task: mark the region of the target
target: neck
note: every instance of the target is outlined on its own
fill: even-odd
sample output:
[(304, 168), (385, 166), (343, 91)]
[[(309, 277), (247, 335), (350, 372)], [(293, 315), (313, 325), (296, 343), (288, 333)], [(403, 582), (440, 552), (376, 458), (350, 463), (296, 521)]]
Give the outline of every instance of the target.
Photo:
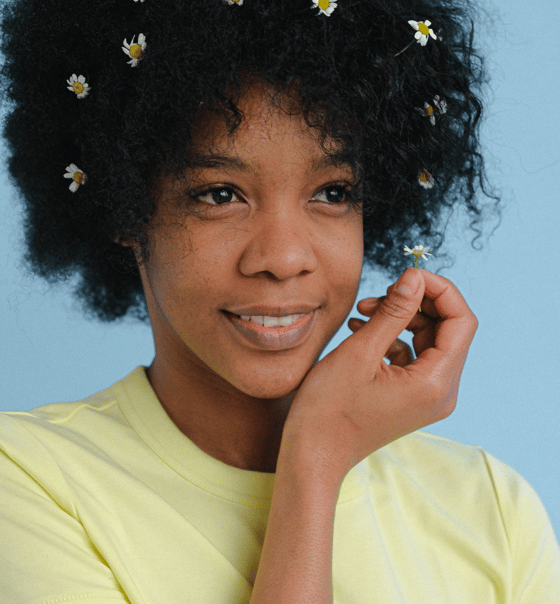
[(295, 393), (277, 399), (258, 399), (239, 391), (205, 365), (189, 363), (180, 368), (160, 362), (157, 356), (147, 371), (147, 376), (161, 404), (178, 429), (204, 452), (229, 465), (242, 469), (263, 472), (275, 472), (284, 424)]

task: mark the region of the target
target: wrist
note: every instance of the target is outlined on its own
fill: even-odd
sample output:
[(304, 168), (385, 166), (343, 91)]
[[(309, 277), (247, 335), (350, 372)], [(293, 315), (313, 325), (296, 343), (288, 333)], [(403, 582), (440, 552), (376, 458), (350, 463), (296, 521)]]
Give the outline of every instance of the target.
[(276, 480), (287, 482), (297, 491), (317, 494), (326, 501), (330, 499), (335, 506), (346, 472), (337, 470), (337, 464), (333, 463), (332, 454), (324, 452), (300, 434), (285, 432), (283, 436), (276, 468)]

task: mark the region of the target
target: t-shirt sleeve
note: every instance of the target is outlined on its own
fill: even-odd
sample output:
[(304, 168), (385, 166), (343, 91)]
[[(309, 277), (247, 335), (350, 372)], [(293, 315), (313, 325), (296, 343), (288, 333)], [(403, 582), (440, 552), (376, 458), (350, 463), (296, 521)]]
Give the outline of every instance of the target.
[(525, 479), (511, 468), (484, 451), (486, 461), (494, 486), (499, 503), (512, 557), (512, 575), (510, 579), (511, 591), (511, 604), (554, 604), (560, 601), (560, 548), (545, 508), (535, 491)]
[[(89, 604), (107, 604), (130, 603), (120, 587), (114, 575), (95, 548), (72, 508), (70, 498), (65, 495), (62, 476), (49, 458), (48, 452), (16, 422), (5, 417), (0, 419), (0, 437), (9, 424), (9, 442), (0, 440), (0, 604), (45, 604), (83, 602)], [(40, 479), (14, 459), (13, 446), (16, 441), (18, 450), (26, 460), (36, 455), (37, 464), (45, 471)], [(58, 486), (51, 494), (44, 483)]]

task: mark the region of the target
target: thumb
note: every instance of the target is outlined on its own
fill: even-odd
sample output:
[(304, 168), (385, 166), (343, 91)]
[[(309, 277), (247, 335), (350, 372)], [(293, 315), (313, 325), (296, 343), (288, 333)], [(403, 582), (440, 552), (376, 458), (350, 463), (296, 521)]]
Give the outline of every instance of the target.
[(408, 325), (417, 312), (423, 297), (425, 286), (424, 278), (420, 270), (413, 268), (408, 268), (401, 276), (388, 294), (384, 297), (367, 322), (360, 330), (353, 334), (350, 338), (356, 338), (355, 342), (358, 346), (361, 354), (370, 359), (375, 358), (381, 360), (391, 345)]

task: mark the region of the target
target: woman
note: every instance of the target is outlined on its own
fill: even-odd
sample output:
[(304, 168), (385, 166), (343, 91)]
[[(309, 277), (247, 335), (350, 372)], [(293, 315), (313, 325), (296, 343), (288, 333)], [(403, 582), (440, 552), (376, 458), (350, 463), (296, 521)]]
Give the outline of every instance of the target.
[[(560, 553), (541, 502), (523, 478), (482, 450), (417, 431), (451, 414), (457, 402), (460, 376), (478, 322), (456, 287), (445, 278), (408, 266), (401, 246), (419, 234), (428, 241), (439, 234), (435, 225), (445, 208), (463, 203), (478, 216), (478, 196), (487, 190), (477, 137), (483, 69), (471, 45), (468, 15), (452, 3), (219, 0), (73, 3), (71, 8), (45, 0), (4, 5), (3, 84), (13, 106), (3, 131), (11, 152), (9, 170), (26, 203), (28, 260), (37, 273), (51, 279), (79, 274), (78, 295), (89, 311), (108, 321), (129, 314), (150, 319), (156, 352), (153, 362), (86, 400), (1, 415), (4, 564), (0, 598), (9, 603), (69, 601), (153, 603), (308, 602), (551, 602), (560, 590)], [(400, 278), (384, 297), (361, 300), (358, 309), (369, 321), (350, 320), (354, 334), (318, 363), (322, 351), (351, 311), (358, 289), (364, 260)], [(415, 355), (397, 338), (404, 328), (414, 332)]]

